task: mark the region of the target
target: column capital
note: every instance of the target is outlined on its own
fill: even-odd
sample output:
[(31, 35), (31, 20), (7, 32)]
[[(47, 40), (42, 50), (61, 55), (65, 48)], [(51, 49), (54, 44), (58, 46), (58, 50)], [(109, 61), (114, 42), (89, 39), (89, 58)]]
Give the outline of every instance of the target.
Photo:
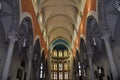
[(18, 36), (17, 32), (13, 31), (11, 31), (8, 35), (8, 40), (9, 38), (10, 42), (14, 42), (18, 40), (18, 38), (17, 34)]
[(101, 38), (102, 39), (107, 39), (111, 37), (112, 36), (110, 31), (108, 30), (103, 30), (103, 32)]

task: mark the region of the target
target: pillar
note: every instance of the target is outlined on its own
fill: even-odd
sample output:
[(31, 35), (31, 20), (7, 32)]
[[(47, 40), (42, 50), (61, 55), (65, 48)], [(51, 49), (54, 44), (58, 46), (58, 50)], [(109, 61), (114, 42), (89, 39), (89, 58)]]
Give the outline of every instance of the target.
[(91, 47), (88, 47), (87, 56), (88, 54), (89, 65), (91, 76), (91, 80), (95, 80), (94, 77), (95, 79), (94, 75), (94, 71), (93, 64), (92, 60), (93, 54), (91, 50)]
[(11, 32), (9, 36), (8, 35), (9, 43), (7, 54), (5, 64), (3, 70), (2, 76), (2, 80), (7, 80), (10, 66), (11, 64), (12, 57), (14, 46), (16, 41), (18, 40), (15, 32)]
[(30, 80), (31, 69), (32, 63), (32, 59), (33, 47), (31, 44), (29, 47), (29, 50), (27, 54), (28, 58), (28, 64), (27, 71), (26, 80)]
[(113, 80), (117, 80), (118, 76), (118, 74), (114, 59), (112, 53), (113, 55), (110, 43), (109, 39), (110, 41), (111, 32), (107, 23), (106, 17), (105, 6), (106, 8), (105, 4), (106, 6), (105, 1), (106, 0), (99, 0), (99, 1), (101, 5), (100, 15), (101, 17), (100, 23), (100, 27), (102, 32), (102, 39), (104, 40), (107, 53), (107, 55), (109, 63), (113, 78)]
[(109, 36), (107, 36), (103, 37), (103, 38), (105, 45), (108, 59), (111, 71), (113, 78), (113, 80), (117, 80), (118, 76), (117, 68), (116, 67), (114, 59), (112, 53), (113, 55), (112, 51), (109, 39)]

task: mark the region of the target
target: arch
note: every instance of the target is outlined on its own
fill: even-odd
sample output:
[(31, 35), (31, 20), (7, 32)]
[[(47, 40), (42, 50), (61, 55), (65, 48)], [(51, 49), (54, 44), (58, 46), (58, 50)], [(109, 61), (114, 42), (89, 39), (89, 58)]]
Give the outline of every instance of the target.
[(70, 44), (66, 39), (61, 37), (62, 38), (57, 38), (52, 41), (49, 46), (50, 49), (55, 43), (57, 43), (58, 40), (60, 40), (70, 48)]
[(66, 38), (62, 37), (57, 37), (51, 41), (51, 43), (55, 41), (56, 40), (61, 39), (65, 41), (70, 45), (70, 43)]
[(87, 21), (86, 32), (86, 40), (87, 40), (86, 44), (97, 49), (94, 50), (98, 50), (97, 53), (98, 51), (101, 52), (102, 45), (102, 41), (101, 38), (102, 32), (96, 19), (92, 16), (90, 16)]
[(31, 28), (32, 29), (32, 33), (34, 36), (34, 28), (32, 16), (31, 14), (27, 12), (22, 12), (24, 13), (20, 14), (20, 21), (19, 26), (20, 24), (19, 28), (19, 30), (24, 20), (25, 21), (27, 19), (28, 19), (31, 25), (30, 29)]
[(86, 44), (86, 37), (82, 34), (80, 34), (80, 40), (83, 39)]
[(23, 20), (26, 18), (30, 18), (32, 21), (32, 15), (31, 14), (27, 12), (23, 12), (20, 16), (20, 24), (18, 25), (22, 24)]
[(41, 48), (41, 56), (44, 50), (44, 48)]
[(31, 32), (30, 34), (33, 34), (34, 30), (33, 29), (32, 19), (29, 17), (24, 17), (24, 18), (21, 23), (19, 29), (24, 25), (24, 26), (27, 30)]
[[(87, 20), (86, 33), (86, 38), (87, 42), (85, 42), (89, 45), (92, 45), (93, 41), (91, 38), (94, 36), (96, 36), (100, 37), (101, 35), (101, 31), (97, 21), (94, 17), (95, 16), (89, 16)], [(96, 26), (96, 27), (95, 28), (95, 26)], [(97, 29), (97, 30), (96, 31), (96, 29)]]
[(56, 33), (56, 35), (52, 34), (55, 36), (49, 36), (49, 41), (50, 43), (57, 38), (61, 38), (61, 37), (65, 39), (70, 43), (72, 43), (72, 36), (71, 38), (68, 34), (62, 33), (64, 34)]
[(99, 23), (98, 16), (96, 12), (94, 11), (90, 11), (87, 15), (87, 19), (90, 19), (91, 18), (96, 20), (99, 25)]
[(30, 32), (32, 33), (29, 33), (33, 35), (34, 30), (33, 29), (32, 19), (29, 17), (25, 17), (21, 23), (19, 30), (24, 24), (24, 27)]
[(87, 20), (86, 33), (86, 38), (87, 42), (86, 43), (90, 46), (94, 45), (93, 37), (94, 38), (95, 37), (96, 38), (100, 38), (102, 32), (101, 31), (99, 25), (97, 21), (94, 17), (95, 16), (89, 16)]
[[(92, 16), (90, 16), (90, 18), (89, 16), (87, 20), (86, 33), (86, 44), (93, 54), (92, 57), (93, 64), (96, 66), (96, 65), (103, 64), (101, 65), (106, 64), (108, 67), (108, 63), (107, 65), (108, 62), (107, 59), (105, 55), (107, 54), (103, 52), (106, 51), (101, 49), (105, 46), (104, 45), (103, 42), (101, 38), (101, 31), (98, 23), (96, 19)], [(105, 62), (102, 62), (103, 59)]]
[(49, 49), (53, 50), (57, 45), (63, 45), (67, 48), (66, 49), (70, 50), (70, 48), (65, 44), (61, 42), (55, 44)]
[(34, 40), (33, 47), (38, 39), (40, 44), (40, 37), (41, 36), (37, 35), (34, 37)]
[(31, 44), (32, 46), (34, 41), (33, 36), (34, 38), (33, 30), (32, 21), (29, 17), (25, 17), (21, 23), (18, 31), (19, 38), (18, 42), (19, 46), (19, 50), (21, 53), (22, 49), (22, 48), (26, 48), (26, 51), (27, 49)]

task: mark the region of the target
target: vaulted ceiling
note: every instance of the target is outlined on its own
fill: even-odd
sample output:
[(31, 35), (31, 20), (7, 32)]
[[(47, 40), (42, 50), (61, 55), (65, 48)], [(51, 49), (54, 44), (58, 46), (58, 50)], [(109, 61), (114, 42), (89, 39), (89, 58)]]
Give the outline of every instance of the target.
[(75, 28), (76, 30), (77, 18), (79, 10), (80, 2), (82, 0), (41, 0), (41, 2), (39, 8), (40, 11), (39, 11), (42, 16), (42, 25), (46, 33), (46, 38), (47, 36), (48, 42), (49, 44), (56, 40), (57, 39), (62, 39), (64, 40), (71, 45), (74, 34)]

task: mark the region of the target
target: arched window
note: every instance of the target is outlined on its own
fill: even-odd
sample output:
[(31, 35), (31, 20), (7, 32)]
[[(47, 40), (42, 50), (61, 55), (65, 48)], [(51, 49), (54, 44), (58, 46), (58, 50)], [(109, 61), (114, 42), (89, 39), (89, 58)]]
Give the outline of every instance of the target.
[(53, 52), (53, 56), (56, 57), (57, 57), (57, 51), (55, 49)]
[(63, 80), (63, 72), (59, 72), (59, 80)]
[(62, 57), (62, 51), (60, 49), (59, 53), (59, 57)]
[(54, 64), (55, 63), (51, 62), (51, 70), (55, 69), (54, 68)]
[(57, 72), (54, 72), (54, 80), (57, 80)]
[(68, 70), (68, 63), (64, 63), (64, 70)]
[(54, 70), (57, 71), (57, 63), (54, 63)]
[(68, 72), (65, 72), (64, 74), (65, 80), (68, 80)]
[[(50, 67), (51, 71), (51, 80), (59, 80), (57, 79), (62, 80), (69, 80), (70, 79), (69, 76), (70, 71), (69, 67), (70, 69), (69, 63), (70, 65), (70, 61), (68, 57), (67, 59), (68, 55), (68, 50), (53, 50), (51, 58), (51, 62), (50, 60), (51, 64), (51, 69)], [(63, 59), (65, 60), (62, 60)]]
[(40, 70), (40, 78), (43, 78), (44, 74), (43, 76), (44, 73), (43, 72), (43, 63), (41, 63)]
[(64, 50), (64, 57), (68, 56), (68, 51), (66, 50)]
[(63, 69), (63, 64), (61, 63), (59, 63), (59, 71), (62, 71)]
[(54, 76), (53, 72), (51, 72), (51, 80), (53, 80)]
[(78, 75), (81, 76), (82, 75), (80, 62), (78, 62)]

